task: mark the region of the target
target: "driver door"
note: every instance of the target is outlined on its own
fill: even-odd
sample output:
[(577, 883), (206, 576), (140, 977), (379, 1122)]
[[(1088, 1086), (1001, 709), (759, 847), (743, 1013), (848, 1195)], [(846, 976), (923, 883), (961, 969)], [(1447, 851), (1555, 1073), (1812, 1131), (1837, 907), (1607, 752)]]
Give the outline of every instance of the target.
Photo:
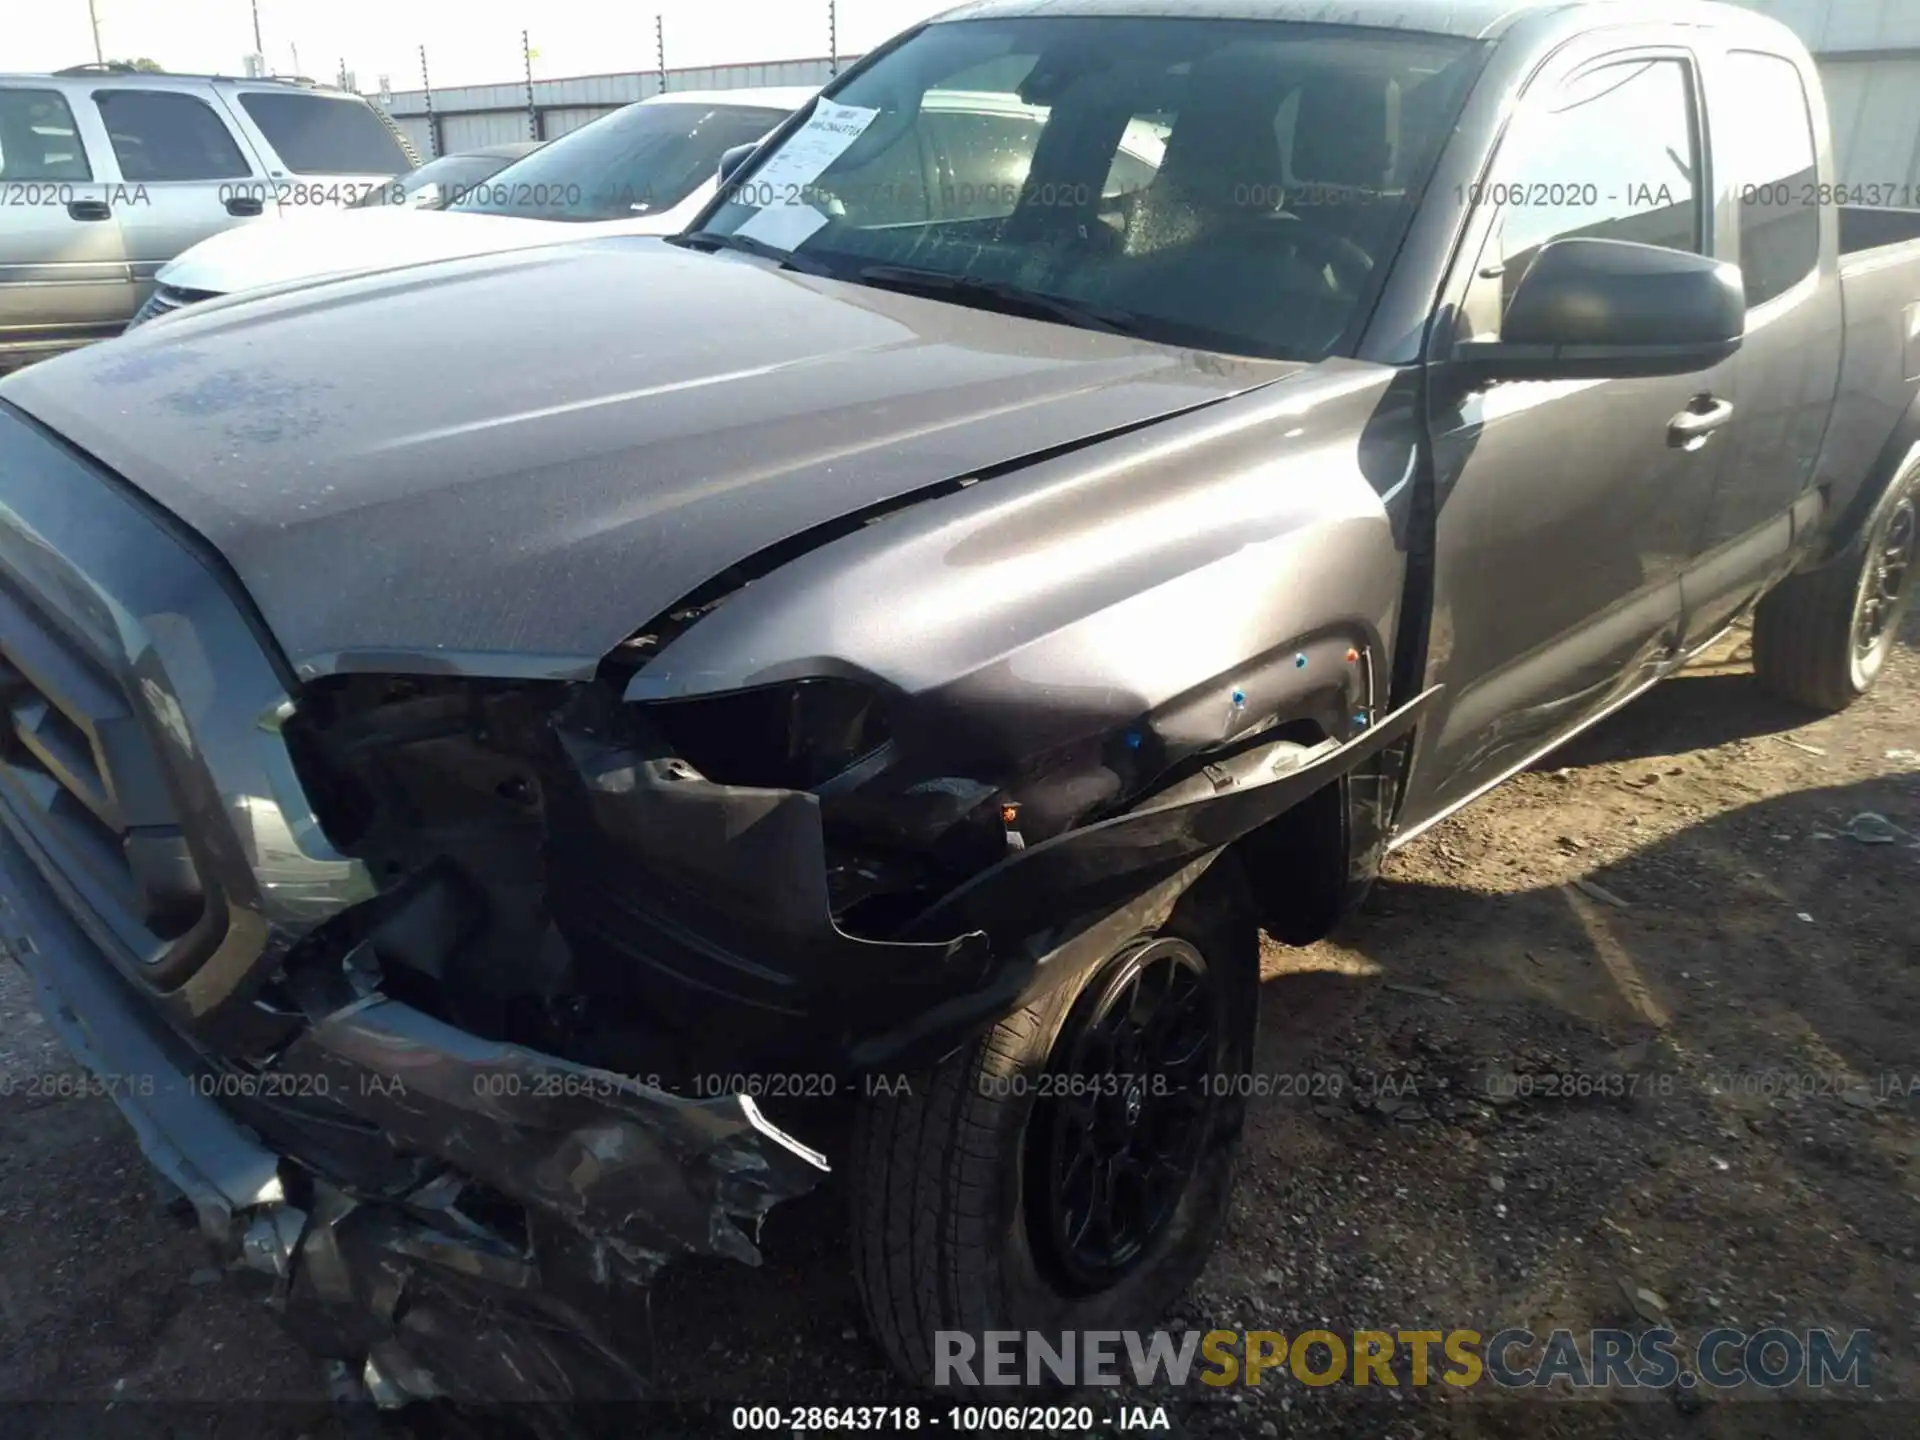
[(1454, 342), (1496, 336), (1506, 306), (1540, 246), (1558, 238), (1593, 235), (1709, 253), (1714, 242), (1711, 199), (1703, 194), (1697, 68), (1690, 52), (1663, 46), (1587, 54), (1534, 81), (1509, 127), (1480, 195), (1436, 334), (1428, 402), (1437, 512), (1434, 601), (1425, 684), (1447, 687), (1434, 718), (1422, 729), (1402, 815), (1401, 840), (1480, 792), (1658, 677), (1676, 654), (1682, 610), (1680, 582), (1703, 524), (1723, 446), (1711, 428), (1698, 435), (1674, 424), (1689, 411), (1726, 417), (1730, 361), (1702, 373), (1653, 378), (1472, 384), (1448, 362)]

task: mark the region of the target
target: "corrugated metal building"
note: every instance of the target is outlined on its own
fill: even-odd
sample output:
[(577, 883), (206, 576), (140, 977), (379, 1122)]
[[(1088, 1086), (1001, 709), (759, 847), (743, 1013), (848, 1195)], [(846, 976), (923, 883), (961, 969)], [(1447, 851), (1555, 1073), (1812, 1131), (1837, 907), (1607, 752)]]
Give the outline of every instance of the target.
[(1920, 184), (1920, 0), (1733, 0), (1747, 8), (1766, 13), (1792, 28), (1817, 58), (1828, 98), (1840, 179), (1847, 184), (1901, 186)]
[[(1920, 0), (1732, 0), (1787, 23), (1817, 56), (1827, 91), (1841, 179), (1849, 184), (1920, 185)], [(434, 90), (431, 107), (434, 135), (429, 130), (427, 97), (423, 91), (396, 92), (386, 107), (423, 155), (530, 138), (551, 138), (661, 89), (659, 72), (645, 71), (534, 82), (531, 117), (525, 82)], [(824, 84), (835, 68), (826, 57), (667, 71), (668, 90), (727, 89), (749, 86)], [(840, 57), (842, 69), (856, 57)]]
[[(393, 93), (389, 101), (381, 102), (423, 157), (530, 138), (554, 138), (626, 104), (661, 93), (661, 74), (656, 70), (534, 81), (531, 110), (525, 82), (433, 89), (431, 96), (420, 90)], [(667, 92), (824, 84), (834, 72), (834, 62), (825, 57), (667, 70)], [(855, 57), (841, 57), (837, 65), (843, 69)]]

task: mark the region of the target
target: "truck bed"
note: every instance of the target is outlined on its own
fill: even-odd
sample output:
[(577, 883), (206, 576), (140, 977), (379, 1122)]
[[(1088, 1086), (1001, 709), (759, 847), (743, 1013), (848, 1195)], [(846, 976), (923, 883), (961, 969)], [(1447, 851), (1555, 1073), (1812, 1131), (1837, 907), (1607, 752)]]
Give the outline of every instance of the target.
[(1920, 240), (1920, 210), (1839, 206), (1840, 254), (1849, 259), (1862, 253)]
[(1846, 338), (1840, 382), (1820, 464), (1820, 475), (1829, 488), (1829, 517), (1836, 537), (1850, 532), (1856, 500), (1863, 500), (1862, 484), (1883, 474), (1890, 458), (1881, 454), (1892, 434), (1896, 445), (1907, 443), (1896, 430), (1920, 390), (1920, 211), (1841, 206), (1840, 210), (1840, 274)]

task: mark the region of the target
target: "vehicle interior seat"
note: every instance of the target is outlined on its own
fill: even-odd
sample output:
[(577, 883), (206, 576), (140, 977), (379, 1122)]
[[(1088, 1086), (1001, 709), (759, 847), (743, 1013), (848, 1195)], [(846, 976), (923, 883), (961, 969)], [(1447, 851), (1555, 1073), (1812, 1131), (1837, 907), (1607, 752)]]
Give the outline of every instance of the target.
[[(1112, 303), (1157, 314), (1178, 315), (1201, 328), (1241, 334), (1268, 332), (1286, 342), (1341, 332), (1371, 261), (1364, 253), (1347, 256), (1319, 214), (1286, 210), (1287, 176), (1276, 118), (1290, 86), (1270, 64), (1254, 65), (1239, 56), (1195, 67), (1187, 98), (1174, 121), (1161, 168), (1153, 182), (1130, 197)], [(1331, 123), (1347, 125), (1352, 118), (1343, 114)], [(1308, 129), (1324, 123), (1316, 113)]]
[(55, 120), (46, 107), (33, 103), (0, 106), (0, 174), (15, 179), (58, 182), (87, 181), (91, 176), (79, 137), (71, 130), (71, 121)]

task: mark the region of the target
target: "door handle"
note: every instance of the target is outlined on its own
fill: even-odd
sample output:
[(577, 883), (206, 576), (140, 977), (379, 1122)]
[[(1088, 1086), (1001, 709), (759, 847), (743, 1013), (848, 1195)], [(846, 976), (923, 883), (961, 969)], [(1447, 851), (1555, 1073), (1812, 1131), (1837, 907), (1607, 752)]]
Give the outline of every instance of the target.
[(228, 213), (237, 217), (247, 217), (258, 216), (263, 213), (263, 204), (261, 198), (254, 196), (233, 195), (225, 200), (224, 205)]
[(1712, 433), (1729, 422), (1734, 412), (1733, 402), (1709, 395), (1697, 397), (1670, 421), (1668, 433), (1668, 446), (1689, 451), (1697, 450), (1706, 443)]
[(66, 207), (70, 217), (78, 221), (91, 222), (111, 219), (111, 208), (106, 202), (99, 200), (86, 199), (69, 201)]

